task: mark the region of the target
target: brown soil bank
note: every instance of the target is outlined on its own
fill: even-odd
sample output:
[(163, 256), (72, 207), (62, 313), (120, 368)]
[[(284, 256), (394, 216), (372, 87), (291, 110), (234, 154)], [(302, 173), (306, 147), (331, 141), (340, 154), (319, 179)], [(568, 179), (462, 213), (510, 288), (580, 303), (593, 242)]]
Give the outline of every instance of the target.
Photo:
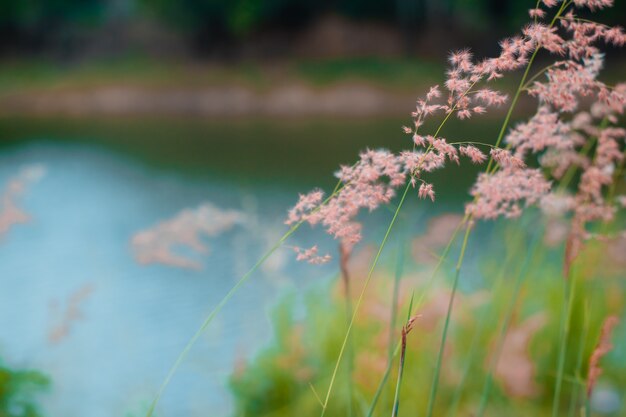
[(366, 85), (344, 84), (318, 89), (299, 84), (286, 84), (262, 92), (240, 86), (218, 86), (195, 88), (149, 88), (121, 86), (101, 86), (84, 89), (56, 91), (52, 90), (13, 92), (0, 96), (0, 113), (7, 115), (112, 116), (132, 116), (155, 115), (219, 117), (271, 116), (276, 117), (329, 116), (365, 117), (407, 114), (412, 108), (419, 93), (414, 94), (393, 92)]

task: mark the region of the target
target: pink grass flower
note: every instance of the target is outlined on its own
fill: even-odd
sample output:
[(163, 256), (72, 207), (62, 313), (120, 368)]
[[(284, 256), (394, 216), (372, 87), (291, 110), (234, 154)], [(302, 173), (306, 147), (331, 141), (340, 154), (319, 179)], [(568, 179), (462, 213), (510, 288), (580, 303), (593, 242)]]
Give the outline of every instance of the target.
[(433, 203), (435, 199), (435, 193), (433, 189), (433, 185), (431, 184), (426, 183), (422, 183), (419, 188), (418, 193), (419, 198), (425, 199), (426, 197), (430, 198)]
[(459, 150), (461, 154), (466, 156), (475, 164), (479, 164), (483, 163), (486, 159), (486, 155), (482, 153), (479, 149), (471, 145), (461, 146)]
[(545, 15), (545, 11), (539, 8), (529, 9), (529, 16), (532, 18), (537, 18), (539, 19), (544, 17)]
[[(434, 199), (434, 186), (423, 179), (423, 174), (445, 167), (447, 161), (459, 162), (459, 154), (466, 156), (474, 163), (483, 163), (487, 157), (473, 145), (457, 146), (440, 137), (434, 137), (418, 131), (429, 117), (454, 114), (463, 121), (507, 102), (507, 95), (488, 87), (490, 81), (503, 77), (506, 73), (524, 69), (537, 49), (544, 49), (556, 56), (554, 62), (531, 79), (522, 90), (538, 100), (538, 110), (534, 116), (510, 129), (503, 138), (508, 149), (490, 149), (490, 156), (497, 164), (495, 172), (479, 175), (471, 191), (474, 201), (466, 206), (466, 213), (476, 219), (519, 216), (525, 207), (539, 202), (546, 212), (572, 213), (572, 225), (567, 241), (565, 269), (571, 264), (589, 236), (586, 227), (587, 223), (612, 219), (620, 201), (606, 201), (607, 190), (613, 185), (615, 168), (622, 163), (626, 132), (616, 126), (626, 107), (626, 82), (608, 86), (597, 78), (605, 62), (599, 46), (605, 42), (621, 47), (626, 41), (622, 27), (611, 27), (576, 17), (575, 9), (571, 8), (551, 25), (535, 21), (524, 27), (522, 33), (500, 41), (500, 53), (494, 57), (475, 59), (467, 48), (451, 54), (443, 91), (436, 85), (430, 88), (423, 98), (419, 98), (412, 114), (413, 128), (404, 126), (402, 131), (412, 136), (414, 149), (395, 154), (384, 150), (363, 152), (355, 165), (341, 168), (337, 174), (343, 186), (323, 205), (321, 190), (304, 195), (288, 215), (287, 224), (306, 222), (313, 226), (321, 224), (328, 233), (349, 247), (360, 241), (362, 225), (355, 218), (361, 210), (373, 210), (391, 201), (399, 187), (409, 182), (415, 188), (419, 180), (418, 197)], [(550, 193), (551, 181), (569, 178), (574, 170), (580, 170), (580, 179), (572, 195), (562, 196)], [(575, 6), (596, 10), (613, 5), (611, 0), (574, 0)], [(546, 16), (546, 9), (530, 9), (530, 16), (536, 20)], [(542, 0), (541, 6), (550, 9), (561, 3), (557, 0)], [(532, 166), (538, 162), (541, 169), (527, 168), (526, 161)]]
[(589, 368), (587, 380), (587, 396), (590, 397), (599, 377), (602, 373), (602, 369), (600, 366), (600, 361), (606, 354), (612, 350), (613, 346), (611, 342), (611, 338), (614, 327), (618, 324), (619, 320), (616, 316), (608, 316), (605, 320), (602, 326), (600, 337), (598, 342), (589, 360)]
[(477, 219), (494, 219), (500, 216), (509, 218), (520, 217), (522, 210), (522, 202), (526, 206), (536, 203), (550, 190), (550, 184), (538, 169), (519, 168), (509, 165), (491, 175), (485, 174), (480, 174), (476, 183), (472, 189), (471, 194), (475, 197), (475, 201), (466, 205), (466, 213)]

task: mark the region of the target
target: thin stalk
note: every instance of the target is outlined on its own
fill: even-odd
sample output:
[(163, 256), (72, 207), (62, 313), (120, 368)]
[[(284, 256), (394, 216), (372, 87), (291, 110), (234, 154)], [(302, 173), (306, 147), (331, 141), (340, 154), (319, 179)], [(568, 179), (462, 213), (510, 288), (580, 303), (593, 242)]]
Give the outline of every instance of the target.
[[(394, 353), (394, 334), (397, 318), (397, 313), (399, 298), (400, 280), (403, 272), (405, 252), (404, 247), (405, 239), (403, 238), (398, 240), (398, 253), (396, 262), (396, 266), (394, 274), (394, 283), (392, 293), (392, 299), (390, 315), (388, 349), (387, 362), (389, 364), (393, 361)], [(388, 372), (385, 372), (384, 378), (388, 378)], [(409, 307), (409, 315), (411, 309)], [(379, 394), (378, 390), (376, 394)]]
[[(491, 303), (488, 309), (484, 310), (479, 321), (479, 327), (474, 333), (461, 380), (455, 388), (455, 390), (448, 413), (448, 417), (454, 417), (458, 409), (458, 405), (461, 399), (462, 389), (470, 373), (471, 366), (474, 361), (474, 357), (478, 348), (480, 337), (483, 333), (485, 329), (486, 322), (484, 319), (493, 313), (493, 303)], [(514, 249), (509, 251), (502, 265), (495, 281), (495, 287), (492, 292), (492, 294), (498, 294), (502, 285), (506, 273), (509, 269), (509, 265), (514, 255), (519, 251), (521, 244), (521, 240), (519, 243)]]
[[(259, 267), (294, 233), (295, 233), (305, 221), (301, 220), (290, 228), (273, 246), (260, 257), (250, 270), (246, 272), (220, 301), (206, 318), (198, 329), (187, 343), (173, 364), (160, 387), (147, 412), (145, 417), (151, 417), (159, 401), (174, 375), (193, 346), (204, 331), (216, 316)], [(340, 191), (343, 187), (339, 181), (332, 194), (327, 197), (314, 211), (318, 210), (329, 201), (333, 198), (336, 193)]]
[(411, 186), (410, 181), (405, 188), (405, 189), (398, 206), (388, 227), (374, 260), (371, 265), (366, 279), (356, 304), (338, 356), (327, 392), (321, 413), (321, 417), (325, 415), (339, 367), (345, 351), (347, 342), (356, 318), (356, 315), (362, 302), (363, 298), (381, 254), (385, 246), (391, 231), (395, 223), (401, 208)]
[(265, 260), (275, 252), (299, 227), (302, 223), (298, 223), (292, 227), (289, 231), (282, 236), (280, 240), (265, 253), (253, 266), (249, 271), (245, 273), (242, 277), (228, 292), (206, 318), (202, 324), (185, 346), (170, 369), (157, 394), (153, 400), (145, 417), (150, 417), (153, 415), (155, 408), (167, 386), (192, 347), (217, 314), (221, 311), (224, 306), (246, 282)]
[[(511, 117), (529, 73), (530, 69), (539, 49), (537, 47), (530, 58), (510, 106), (497, 138), (495, 148), (499, 147)], [(372, 415), (381, 391), (388, 377), (391, 364), (388, 364), (388, 367), (378, 388), (369, 411), (368, 417)], [(561, 7), (551, 22), (550, 27), (552, 27), (562, 12), (571, 4), (571, 0), (566, 2), (562, 3)], [(431, 415), (433, 406), (432, 401), (436, 395), (437, 387), (431, 387), (431, 397), (429, 400), (429, 416)], [(436, 136), (442, 127), (449, 118), (452, 113), (451, 111), (444, 119), (442, 123), (437, 130), (434, 136)], [(490, 157), (486, 172), (493, 172), (492, 166), (494, 162), (493, 157)], [(463, 263), (460, 257), (457, 266), (457, 272), (455, 276), (455, 284), (457, 283), (460, 272), (459, 263)], [(465, 217), (462, 223), (470, 224), (471, 218)], [(470, 231), (469, 226), (465, 235), (464, 242), (466, 242)], [(447, 333), (447, 327), (446, 325), (442, 342), (445, 344), (445, 337)], [(400, 349), (399, 343), (395, 350), (394, 357)], [(437, 383), (439, 371), (436, 369), (436, 377)], [(445, 257), (452, 241), (452, 238), (447, 248)], [(443, 257), (438, 264), (437, 268), (442, 264)], [(453, 290), (452, 298), (454, 295), (455, 287)]]
[[(489, 368), (482, 394), (477, 416), (482, 417), (486, 409), (493, 382), (493, 375), (496, 369), (512, 319), (519, 297), (523, 282), (527, 274), (528, 268), (531, 264), (530, 260), (534, 258), (540, 248), (539, 242), (540, 242), (539, 236), (543, 233), (540, 230), (534, 237), (531, 245), (533, 256), (527, 256), (521, 270), (518, 274), (513, 291), (508, 310), (506, 314), (505, 319), (499, 333), (497, 346)], [(531, 251), (526, 252), (531, 254)]]
[[(352, 310), (350, 284), (350, 277), (347, 262), (348, 264), (349, 253), (345, 246), (341, 243), (339, 246), (340, 260), (340, 266), (341, 274), (344, 285), (344, 290), (346, 313), (346, 325), (348, 326), (350, 322), (350, 318), (352, 314)], [(347, 417), (352, 417), (352, 412), (353, 386), (352, 377), (354, 362), (354, 357), (353, 344), (351, 339), (349, 339), (347, 349), (347, 375), (348, 405)]]
[(408, 334), (411, 330), (414, 325), (414, 321), (418, 318), (416, 316), (412, 318), (410, 316), (412, 309), (414, 298), (414, 292), (411, 296), (410, 304), (408, 309), (408, 313), (407, 320), (405, 324), (402, 328), (401, 335), (401, 356), (400, 358), (398, 375), (394, 400), (392, 411), (392, 417), (397, 417), (399, 409), (399, 396), (403, 375), (404, 365), (405, 361), (406, 347), (407, 341), (406, 339)]
[(393, 407), (392, 412), (392, 417), (397, 417), (399, 409), (399, 397), (400, 389), (402, 381), (404, 366), (406, 350), (406, 342), (407, 332), (404, 326), (402, 330), (401, 343), (401, 353), (397, 381)]
[[(587, 338), (589, 325), (588, 308), (587, 304), (585, 302), (585, 307), (583, 311), (583, 330), (580, 337), (577, 355), (576, 364), (575, 374), (574, 374), (577, 379), (581, 378), (581, 374), (584, 352), (585, 342)], [(569, 408), (568, 417), (575, 417), (577, 403), (580, 390), (580, 386), (575, 386), (573, 393), (570, 399), (570, 404)]]
[(564, 281), (564, 299), (559, 340), (559, 346), (557, 376), (553, 401), (552, 410), (552, 417), (557, 417), (559, 410), (559, 404), (562, 386), (566, 355), (567, 339), (569, 333), (569, 329), (573, 302), (575, 290), (575, 275), (572, 276), (570, 271), (570, 277)]
[[(538, 45), (529, 59), (528, 63), (512, 100), (497, 138), (495, 145), (496, 148), (500, 147), (500, 144), (503, 139), (514, 109), (520, 96), (535, 58), (541, 47)], [(571, 4), (571, 0), (562, 3), (560, 8), (554, 17), (549, 27), (551, 28), (566, 8)], [(491, 172), (497, 168), (492, 166), (494, 162), (493, 157), (491, 157), (486, 170), (487, 172)]]
[[(527, 66), (512, 100), (498, 135), (496, 142), (494, 146), (498, 148), (503, 139), (505, 133), (512, 115), (522, 91), (522, 88), (525, 83), (529, 73), (530, 69), (535, 58), (540, 48), (536, 48), (530, 58)], [(486, 171), (490, 172), (496, 167), (493, 167), (494, 160), (492, 156), (489, 160)]]
[[(368, 413), (368, 417), (371, 415), (380, 395), (382, 388), (386, 382), (389, 372), (390, 372), (391, 362), (389, 362), (388, 367), (385, 373), (382, 381), (377, 390), (371, 407)], [(455, 103), (452, 109), (444, 118), (436, 130), (433, 136), (436, 137), (453, 113), (458, 103)], [(383, 245), (392, 225), (390, 224), (385, 237), (370, 271), (364, 287), (364, 291), (368, 284), (370, 277)], [(411, 182), (409, 182), (400, 203), (395, 212), (391, 223), (393, 223), (400, 209), (406, 195)], [(463, 95), (464, 96), (469, 93), (476, 83), (474, 81)], [(428, 154), (432, 147), (431, 143), (426, 150), (424, 154)], [(436, 269), (438, 269), (445, 257), (440, 259)], [(333, 385), (334, 375), (329, 388), (329, 395)], [(324, 415), (327, 403), (326, 401), (322, 411), (322, 416)], [(394, 356), (396, 355), (399, 349), (399, 344), (394, 351)], [(338, 361), (342, 360), (341, 359), (343, 348), (341, 349)], [(358, 302), (355, 310), (355, 314), (359, 307), (359, 303)], [(451, 244), (453, 239), (452, 238), (448, 245), (448, 249)], [(458, 230), (458, 226), (454, 234), (455, 237)], [(348, 330), (350, 333), (351, 325)], [(424, 295), (423, 293), (421, 299), (423, 299)], [(415, 151), (415, 143), (413, 148)], [(364, 295), (362, 291), (361, 296)], [(338, 364), (336, 366), (337, 369)]]
[(547, 66), (546, 66), (540, 70), (527, 80), (525, 84), (522, 86), (522, 90), (524, 90), (528, 89), (530, 83), (535, 80), (540, 76), (550, 69), (556, 66), (556, 64), (554, 63)]
[(392, 295), (391, 315), (390, 320), (389, 332), (388, 355), (388, 361), (392, 360), (394, 348), (393, 344), (394, 336), (394, 331), (397, 318), (397, 310), (399, 294), (399, 288), (400, 280), (403, 274), (404, 258), (405, 253), (403, 248), (404, 240), (400, 239), (398, 245), (398, 253), (394, 277), (394, 283)]
[[(431, 417), (434, 407), (434, 403), (437, 391), (442, 357), (448, 330), (450, 316), (460, 273), (460, 267), (462, 263), (468, 238), (471, 228), (467, 227), (461, 254), (458, 260), (452, 292), (444, 326), (444, 330), (437, 360), (434, 382), (431, 388), (431, 392), (428, 405), (427, 417)], [(533, 62), (540, 48), (538, 46), (533, 52), (527, 65), (506, 115), (494, 146), (498, 148), (503, 138), (511, 118), (514, 109), (520, 96), (527, 78)], [(571, 0), (562, 3), (561, 7), (554, 17), (550, 25), (552, 27), (562, 12), (571, 4)], [(490, 157), (486, 172), (491, 172), (495, 170), (497, 166), (493, 166), (494, 161), (493, 157)], [(467, 218), (468, 226), (472, 218)]]
[(454, 301), (458, 285), (462, 263), (464, 258), (471, 227), (468, 224), (464, 237), (460, 255), (457, 262), (454, 280), (445, 320), (442, 336), (437, 359), (433, 381), (431, 388), (428, 404), (427, 417), (431, 417), (434, 409), (434, 405), (438, 389), (441, 368), (446, 340)]
[[(462, 225), (465, 222), (464, 218), (457, 226), (446, 246), (429, 278), (425, 289), (418, 300), (415, 308), (419, 308), (424, 299), (426, 294), (434, 281), (436, 274), (443, 263), (444, 259), (446, 258), (457, 235)], [(385, 386), (392, 367), (392, 361), (390, 360), (387, 365), (387, 367), (380, 382), (370, 405), (367, 417), (371, 417), (377, 404), (384, 386)], [(395, 357), (400, 351), (401, 344), (399, 341), (396, 345), (392, 356)], [(410, 308), (409, 315), (413, 314), (414, 309)]]

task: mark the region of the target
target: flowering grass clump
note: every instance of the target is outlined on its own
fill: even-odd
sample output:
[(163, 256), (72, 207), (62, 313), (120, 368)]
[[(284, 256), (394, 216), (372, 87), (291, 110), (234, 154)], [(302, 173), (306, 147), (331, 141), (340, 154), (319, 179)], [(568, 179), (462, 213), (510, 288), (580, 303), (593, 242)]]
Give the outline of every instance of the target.
[[(613, 0), (539, 0), (528, 12), (531, 20), (519, 33), (500, 42), (500, 53), (494, 57), (478, 59), (467, 49), (451, 53), (444, 83), (429, 88), (425, 96), (417, 100), (411, 124), (402, 128), (410, 138), (406, 150), (396, 153), (381, 149), (363, 151), (354, 165), (341, 167), (336, 174), (339, 183), (328, 197), (319, 188), (303, 195), (289, 212), (285, 223), (292, 228), (242, 278), (211, 313), (175, 364), (162, 387), (161, 392), (193, 343), (225, 304), (258, 267), (304, 223), (322, 226), (348, 254), (362, 239), (363, 225), (356, 219), (362, 211), (372, 211), (400, 197), (383, 239), (363, 279), (361, 292), (348, 305), (348, 324), (336, 353), (336, 360), (328, 378), (326, 394), (321, 396), (313, 389), (322, 417), (328, 411), (343, 358), (352, 358), (351, 334), (373, 273), (410, 190), (420, 198), (435, 201), (437, 189), (427, 176), (451, 163), (459, 164), (466, 158), (469, 163), (486, 165), (469, 191), (472, 198), (465, 206), (465, 213), (434, 269), (433, 276), (445, 261), (459, 230), (464, 234), (454, 271), (451, 290), (442, 319), (442, 331), (435, 357), (429, 364), (434, 364), (432, 379), (425, 400), (427, 417), (434, 416), (441, 376), (445, 377), (444, 355), (461, 271), (470, 235), (478, 219), (519, 218), (527, 207), (537, 205), (552, 216), (559, 214), (569, 220), (562, 273), (569, 279), (561, 281), (565, 289), (559, 321), (552, 417), (558, 416), (567, 359), (567, 342), (571, 332), (577, 273), (575, 262), (592, 238), (608, 239), (608, 224), (624, 206), (626, 197), (618, 194), (618, 182), (622, 181), (626, 132), (618, 123), (626, 105), (626, 83), (608, 85), (598, 78), (604, 64), (603, 45), (622, 47), (626, 37), (621, 27), (610, 27), (579, 16), (580, 12), (586, 13), (612, 6)], [(526, 257), (514, 282), (511, 301), (506, 307), (503, 320), (494, 325), (498, 328), (496, 348), (491, 355), (480, 400), (472, 415), (481, 416), (485, 413), (495, 376), (499, 373), (498, 363), (510, 325), (515, 320), (515, 310), (532, 253), (538, 253), (538, 239), (534, 239), (530, 250), (517, 249), (513, 255), (521, 253)], [(479, 141), (445, 138), (441, 130), (453, 116), (464, 122), (480, 116), (492, 109), (507, 104), (508, 108), (497, 137)], [(515, 107), (523, 94), (537, 101), (537, 111), (529, 120), (510, 126)], [(494, 81), (516, 71), (523, 72), (518, 87), (511, 96), (493, 87)], [(330, 254), (320, 255), (318, 245), (309, 249), (295, 248), (299, 260), (318, 264), (330, 261)], [(372, 415), (388, 377), (392, 358), (406, 348), (399, 343), (390, 351), (387, 369), (373, 397), (368, 414)], [(435, 132), (423, 132), (426, 119), (441, 119)], [(538, 57), (549, 61), (549, 65), (535, 71), (533, 65)], [(406, 317), (419, 315), (419, 302)], [(578, 398), (573, 394), (570, 409), (578, 404)], [(589, 382), (597, 376), (597, 370), (589, 374)], [(599, 352), (607, 350), (608, 343), (603, 343)], [(400, 376), (405, 365), (404, 357), (399, 369)], [(400, 413), (395, 401), (392, 413)], [(352, 411), (352, 393), (347, 408)], [(451, 415), (457, 410), (452, 404)]]
[[(573, 211), (575, 216), (571, 245), (576, 246), (585, 238), (584, 223), (610, 219), (617, 207), (604, 196), (613, 183), (614, 168), (623, 160), (624, 129), (614, 126), (623, 112), (626, 101), (626, 84), (607, 85), (597, 78), (605, 60), (599, 46), (602, 42), (619, 47), (626, 43), (626, 37), (620, 27), (609, 27), (576, 16), (577, 8), (598, 9), (611, 6), (612, 2), (580, 1), (544, 1), (529, 12), (533, 22), (527, 25), (520, 34), (500, 41), (500, 56), (476, 60), (468, 49), (452, 53), (443, 92), (438, 85), (431, 87), (424, 98), (418, 99), (411, 127), (403, 127), (404, 132), (412, 136), (413, 149), (394, 154), (386, 150), (366, 151), (355, 165), (341, 168), (337, 175), (340, 185), (330, 200), (320, 207), (322, 194), (318, 189), (303, 197), (289, 214), (287, 225), (305, 221), (312, 225), (321, 223), (332, 236), (351, 246), (360, 241), (362, 227), (355, 219), (361, 208), (372, 210), (390, 202), (397, 190), (408, 182), (415, 188), (419, 182), (418, 197), (435, 200), (435, 187), (423, 179), (423, 174), (444, 167), (447, 161), (460, 163), (459, 154), (468, 157), (472, 163), (480, 164), (486, 161), (485, 153), (478, 147), (489, 147), (490, 165), (484, 174), (479, 175), (470, 193), (475, 199), (467, 205), (466, 213), (470, 219), (493, 219), (500, 216), (519, 217), (525, 207), (546, 199), (554, 201), (556, 197), (551, 191), (553, 182), (559, 182), (567, 172), (580, 168), (582, 172), (577, 192), (573, 197), (559, 193), (564, 211)], [(451, 141), (438, 135), (450, 115), (462, 120), (485, 113), (490, 107), (500, 106), (507, 102), (507, 95), (488, 86), (490, 81), (503, 77), (505, 73), (524, 68), (526, 72), (515, 95), (501, 132), (494, 145)], [(538, 112), (525, 123), (520, 123), (505, 134), (513, 108), (523, 92), (538, 100)], [(557, 59), (533, 76), (528, 77), (533, 60), (542, 49)], [(442, 114), (443, 121), (433, 136), (419, 131), (426, 119)], [(560, 5), (550, 23), (542, 22), (550, 10)], [(540, 168), (531, 168), (526, 165), (538, 160)], [(592, 142), (597, 142), (595, 154), (591, 155)]]
[[(359, 162), (338, 172), (339, 185), (326, 202), (318, 206), (310, 206), (306, 212), (297, 209), (319, 192), (303, 196), (286, 223), (306, 222), (314, 226), (320, 222), (330, 235), (351, 247), (360, 241), (362, 227), (356, 218), (362, 208), (372, 210), (391, 201), (399, 188), (406, 187), (379, 250), (380, 255), (410, 187), (417, 188), (418, 198), (435, 200), (435, 187), (424, 178), (426, 174), (445, 167), (447, 162), (460, 163), (460, 156), (465, 156), (474, 164), (485, 163), (489, 154), (489, 162), (484, 172), (479, 174), (470, 192), (473, 200), (466, 205), (464, 223), (471, 227), (478, 219), (519, 218), (526, 207), (538, 204), (548, 212), (571, 216), (563, 270), (565, 277), (571, 277), (571, 267), (588, 239), (604, 235), (588, 231), (596, 224), (613, 220), (625, 197), (614, 195), (624, 159), (625, 130), (616, 125), (626, 106), (626, 82), (611, 86), (598, 79), (605, 60), (600, 48), (603, 43), (621, 47), (626, 41), (626, 36), (620, 27), (611, 27), (577, 16), (579, 9), (586, 8), (592, 11), (611, 6), (610, 0), (543, 0), (528, 12), (532, 20), (519, 34), (500, 42), (501, 53), (494, 58), (476, 59), (467, 48), (451, 54), (444, 89), (433, 85), (423, 99), (418, 99), (411, 126), (404, 126), (403, 131), (412, 138), (412, 149), (395, 154), (384, 150), (363, 152)], [(452, 115), (461, 120), (484, 114), (490, 107), (504, 105), (508, 100), (508, 95), (489, 86), (490, 82), (503, 77), (506, 73), (525, 69), (495, 142), (453, 141), (440, 135), (443, 127)], [(433, 413), (449, 324), (459, 276), (471, 228), (467, 227), (456, 271), (428, 403), (427, 417)], [(509, 128), (513, 111), (520, 97), (524, 93), (538, 101), (537, 113), (528, 120)], [(355, 317), (362, 301), (361, 296), (357, 301), (322, 408), (324, 415)], [(558, 414), (566, 348), (560, 347), (553, 411), (553, 416)], [(553, 59), (552, 63), (530, 76), (530, 69), (541, 51)], [(442, 120), (433, 135), (421, 133), (425, 119), (442, 115)], [(562, 335), (562, 347), (565, 343), (571, 310), (566, 308)], [(490, 389), (490, 375), (478, 414), (483, 414)], [(361, 291), (363, 296), (379, 256), (374, 261)], [(578, 170), (580, 178), (577, 183), (571, 183)]]

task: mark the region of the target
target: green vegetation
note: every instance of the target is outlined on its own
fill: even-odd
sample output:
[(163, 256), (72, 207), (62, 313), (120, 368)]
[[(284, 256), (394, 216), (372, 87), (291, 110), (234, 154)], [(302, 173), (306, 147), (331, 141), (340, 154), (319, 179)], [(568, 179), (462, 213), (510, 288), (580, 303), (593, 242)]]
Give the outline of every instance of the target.
[(49, 379), (38, 371), (13, 369), (4, 365), (0, 365), (0, 417), (38, 417), (41, 415), (35, 397), (49, 386)]
[[(501, 223), (488, 242), (483, 243), (476, 273), (462, 276), (444, 357), (434, 416), (477, 415), (548, 416), (551, 411), (560, 334), (559, 330), (565, 281), (562, 276), (561, 248), (546, 246), (539, 219), (527, 216), (516, 224), (505, 227)], [(326, 287), (315, 290), (307, 295), (305, 320), (294, 320), (294, 300), (288, 299), (281, 303), (274, 313), (275, 335), (273, 343), (232, 375), (231, 385), (236, 401), (236, 416), (265, 416), (316, 415), (322, 408), (316, 396), (323, 398), (345, 333), (345, 300), (340, 279)], [(342, 363), (336, 381), (337, 387), (325, 414), (331, 416), (346, 416), (350, 400), (356, 415), (368, 415), (375, 392), (389, 365), (390, 374), (372, 416), (390, 415), (393, 404), (398, 357), (388, 364), (386, 352), (398, 343), (403, 322), (390, 329), (393, 284), (393, 272), (377, 274), (369, 288), (351, 338), (355, 359), (352, 376), (348, 375), (348, 360)], [(400, 401), (401, 415), (423, 415), (426, 409), (436, 356), (453, 274), (453, 265), (444, 266), (440, 274), (432, 275), (433, 258), (425, 263), (429, 255), (413, 250), (413, 259), (405, 263), (397, 315), (405, 319), (413, 293), (418, 317), (408, 339)], [(598, 243), (591, 246), (580, 260), (573, 276), (572, 325), (567, 336), (562, 393), (559, 402), (563, 416), (571, 408), (574, 412), (584, 405), (587, 364), (580, 361), (581, 355), (588, 358), (596, 343), (603, 318), (624, 308), (624, 300), (614, 294), (623, 294), (624, 284), (620, 277), (620, 263), (599, 261), (606, 246)], [(626, 384), (623, 346), (616, 347), (603, 361), (603, 382), (623, 403), (626, 399), (620, 389)], [(358, 292), (363, 284), (363, 271), (370, 259), (361, 252), (351, 264), (354, 292)], [(350, 399), (347, 390), (349, 378), (353, 379), (354, 392)], [(622, 324), (614, 337), (623, 341)], [(607, 415), (621, 415), (624, 405)], [(389, 261), (384, 271), (392, 271), (395, 267)], [(520, 252), (519, 247), (530, 248), (527, 252)], [(394, 338), (389, 346), (389, 330)]]
[(81, 64), (59, 65), (43, 60), (23, 60), (5, 61), (0, 68), (0, 93), (24, 92), (51, 89), (56, 91), (85, 89), (109, 85), (154, 88), (179, 88), (241, 86), (262, 91), (281, 85), (288, 81), (323, 88), (342, 82), (358, 82), (398, 92), (406, 92), (407, 86), (413, 90), (424, 87), (437, 81), (442, 69), (440, 65), (414, 59), (340, 59), (316, 61), (287, 61), (268, 64), (250, 62), (227, 65), (179, 63), (129, 56), (116, 59), (94, 61)]

